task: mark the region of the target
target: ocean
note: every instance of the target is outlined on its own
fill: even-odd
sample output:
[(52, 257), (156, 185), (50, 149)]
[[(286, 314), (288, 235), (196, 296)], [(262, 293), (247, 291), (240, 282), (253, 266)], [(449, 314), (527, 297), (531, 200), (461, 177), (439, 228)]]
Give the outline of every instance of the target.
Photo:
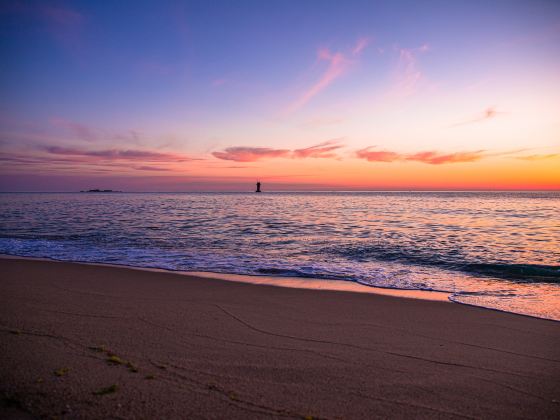
[(94, 262), (185, 271), (205, 271), (241, 274), (346, 280), (376, 287), (446, 291), (452, 301), (560, 321), (560, 192), (265, 192), (260, 194), (248, 193), (0, 193), (0, 253), (68, 261)]

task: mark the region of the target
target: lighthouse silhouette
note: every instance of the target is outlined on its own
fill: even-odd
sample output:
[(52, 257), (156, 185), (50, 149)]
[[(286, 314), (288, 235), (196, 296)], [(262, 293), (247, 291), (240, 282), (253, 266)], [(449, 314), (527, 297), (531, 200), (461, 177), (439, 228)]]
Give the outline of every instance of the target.
[(261, 183), (259, 180), (256, 184), (256, 191), (254, 192), (258, 193), (261, 193)]

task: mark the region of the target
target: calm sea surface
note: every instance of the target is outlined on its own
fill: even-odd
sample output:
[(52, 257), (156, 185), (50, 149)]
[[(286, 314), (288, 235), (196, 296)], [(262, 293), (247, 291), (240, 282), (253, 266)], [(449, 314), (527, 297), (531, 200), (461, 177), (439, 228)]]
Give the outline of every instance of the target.
[(348, 280), (368, 285), (395, 288), (449, 291), (453, 301), (560, 320), (560, 192), (481, 193), (423, 192), (350, 192), (344, 193), (106, 193), (20, 193), (0, 194), (0, 253), (72, 261), (98, 262), (169, 269), (320, 278)]

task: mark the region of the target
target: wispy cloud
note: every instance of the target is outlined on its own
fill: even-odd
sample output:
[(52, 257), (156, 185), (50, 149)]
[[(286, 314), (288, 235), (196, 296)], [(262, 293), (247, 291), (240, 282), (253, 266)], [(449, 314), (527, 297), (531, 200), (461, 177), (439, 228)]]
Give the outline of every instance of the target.
[(82, 24), (84, 19), (82, 14), (74, 10), (60, 7), (47, 6), (43, 6), (39, 9), (43, 15), (51, 24), (63, 27), (74, 27), (78, 26)]
[(88, 142), (99, 141), (110, 141), (117, 140), (123, 142), (137, 144), (142, 142), (144, 135), (141, 131), (134, 129), (129, 129), (118, 131), (96, 127), (80, 122), (72, 121), (64, 118), (54, 117), (49, 120), (51, 126), (62, 129), (71, 136), (71, 140), (82, 140)]
[(303, 128), (318, 128), (328, 126), (337, 125), (342, 123), (345, 121), (343, 118), (331, 117), (317, 117), (303, 122), (300, 126)]
[(360, 38), (356, 43), (356, 44), (352, 50), (352, 55), (355, 56), (359, 55), (369, 44), (371, 39), (367, 38)]
[(290, 154), (290, 150), (284, 149), (274, 149), (262, 147), (230, 147), (220, 152), (213, 152), (212, 155), (218, 159), (235, 161), (238, 162), (252, 162), (263, 159), (270, 158), (288, 157)]
[(156, 171), (160, 172), (178, 170), (185, 171), (186, 167), (182, 163), (198, 160), (205, 160), (190, 157), (179, 153), (164, 153), (152, 150), (124, 149), (88, 150), (55, 146), (45, 146), (21, 152), (0, 152), (0, 159), (3, 172), (19, 172), (32, 170), (35, 174), (43, 171), (52, 172), (74, 172), (78, 173), (112, 171), (116, 170), (125, 171), (129, 170), (152, 172)]
[(494, 118), (501, 114), (505, 114), (505, 112), (499, 111), (493, 105), (484, 110), (474, 117), (457, 123), (452, 124), (451, 127), (455, 127), (460, 126), (486, 121)]
[(338, 158), (338, 156), (334, 151), (344, 147), (340, 142), (341, 139), (334, 139), (316, 145), (305, 148), (292, 150), (286, 149), (276, 149), (261, 147), (233, 147), (227, 148), (223, 151), (213, 152), (212, 155), (219, 159), (240, 162), (254, 162), (260, 160), (274, 158), (290, 158), (294, 159), (317, 158)]
[(361, 38), (356, 43), (349, 53), (337, 52), (333, 52), (326, 48), (319, 49), (317, 53), (317, 57), (319, 61), (326, 61), (327, 67), (318, 80), (303, 92), (296, 101), (291, 104), (288, 108), (288, 112), (291, 113), (296, 111), (304, 106), (314, 97), (330, 85), (337, 79), (347, 72), (352, 65), (362, 52), (367, 46), (369, 42), (367, 38)]
[(140, 142), (142, 137), (142, 133), (136, 130), (131, 129), (124, 132), (114, 134), (113, 138), (116, 140), (121, 140), (130, 142), (134, 143), (138, 143)]
[(447, 154), (443, 154), (432, 151), (420, 152), (406, 157), (406, 160), (422, 162), (425, 163), (435, 165), (450, 163), (461, 163), (477, 161), (485, 157), (483, 149), (478, 151), (466, 152), (459, 152)]
[(134, 169), (142, 171), (168, 171), (171, 169), (167, 168), (154, 166), (148, 165), (144, 165), (142, 166), (134, 167)]
[(195, 160), (199, 160), (180, 154), (164, 153), (146, 150), (125, 149), (85, 150), (69, 148), (65, 148), (56, 146), (48, 146), (43, 149), (51, 154), (83, 158), (87, 158), (87, 160), (120, 160), (152, 162), (183, 162)]
[(339, 143), (340, 139), (336, 139), (328, 141), (310, 147), (301, 149), (297, 149), (293, 151), (293, 158), (337, 158), (338, 156), (334, 151), (339, 149), (343, 147), (343, 145)]
[(80, 123), (67, 120), (62, 118), (55, 117), (50, 119), (51, 125), (62, 128), (69, 132), (76, 137), (81, 140), (89, 141), (93, 141), (98, 138), (98, 134), (97, 130), (87, 125)]
[(530, 161), (534, 161), (545, 160), (549, 159), (560, 158), (560, 153), (555, 153), (551, 154), (538, 154), (523, 156), (519, 156), (515, 157), (516, 159)]
[(144, 75), (151, 76), (166, 76), (171, 75), (174, 71), (173, 67), (165, 64), (153, 59), (144, 58), (144, 59), (138, 61), (136, 67), (139, 72)]
[(388, 103), (396, 103), (407, 100), (410, 97), (417, 95), (421, 92), (432, 91), (437, 88), (437, 84), (430, 80), (422, 68), (421, 63), (421, 57), (431, 50), (430, 44), (424, 43), (417, 47), (407, 48), (396, 45), (384, 48), (376, 47), (378, 55), (387, 55), (388, 60), (390, 56), (391, 63), (388, 72), (389, 79), (386, 87), (382, 92), (380, 100), (385, 106)]
[(217, 78), (219, 79), (214, 79), (211, 83), (212, 86), (215, 87), (219, 87), (227, 83), (227, 80), (223, 78)]
[(355, 155), (359, 158), (367, 160), (371, 162), (390, 162), (402, 159), (402, 155), (398, 153), (390, 151), (380, 150), (371, 150), (371, 147), (369, 147), (364, 149), (358, 150)]
[(390, 92), (390, 96), (400, 97), (404, 97), (412, 95), (416, 92), (420, 83), (424, 76), (419, 67), (418, 62), (418, 55), (429, 51), (429, 45), (425, 44), (417, 48), (398, 48), (398, 58), (396, 67), (393, 76), (394, 80), (394, 84)]
[(65, 7), (44, 2), (5, 1), (0, 6), (0, 12), (7, 13), (17, 16), (31, 16), (38, 19), (42, 27), (44, 27), (47, 33), (63, 46), (75, 49), (80, 46), (81, 31), (86, 20), (83, 14), (77, 10)]
[(399, 59), (396, 74), (396, 83), (394, 92), (401, 96), (407, 96), (415, 92), (416, 86), (423, 75), (417, 67), (417, 61), (415, 55), (411, 50), (401, 49), (399, 53)]
[(384, 150), (373, 150), (372, 146), (355, 152), (357, 157), (372, 162), (415, 161), (435, 165), (454, 163), (461, 163), (478, 161), (486, 156), (483, 150), (465, 152), (443, 153), (432, 151), (424, 151), (411, 154), (407, 154)]

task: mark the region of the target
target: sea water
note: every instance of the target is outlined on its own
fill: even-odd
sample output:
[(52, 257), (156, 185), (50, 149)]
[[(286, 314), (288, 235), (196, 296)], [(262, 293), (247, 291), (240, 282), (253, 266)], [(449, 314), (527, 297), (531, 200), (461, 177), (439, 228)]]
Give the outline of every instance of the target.
[(551, 319), (560, 320), (560, 192), (267, 192), (259, 194), (248, 193), (0, 193), (0, 253), (21, 256), (43, 257), (67, 261), (96, 262), (187, 271), (205, 271), (244, 274), (345, 280), (378, 287), (447, 291), (452, 301)]

